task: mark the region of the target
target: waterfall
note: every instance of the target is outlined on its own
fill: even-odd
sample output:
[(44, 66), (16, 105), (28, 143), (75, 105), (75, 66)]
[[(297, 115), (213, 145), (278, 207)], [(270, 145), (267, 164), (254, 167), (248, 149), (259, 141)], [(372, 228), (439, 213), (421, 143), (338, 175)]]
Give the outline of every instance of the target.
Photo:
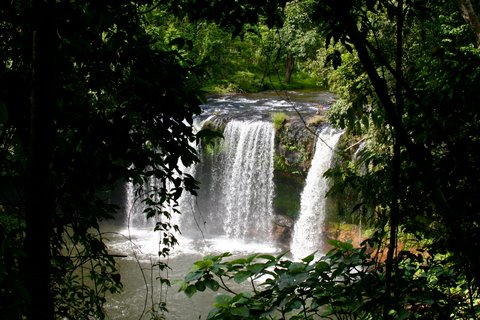
[(273, 183), (273, 171), (274, 131), (271, 123), (261, 122), (253, 122), (249, 123), (234, 121), (225, 128), (225, 139), (229, 144), (227, 176), (229, 176), (226, 199), (226, 217), (225, 226), (227, 235), (236, 238), (245, 238), (252, 235), (256, 239), (264, 239), (271, 231), (271, 223), (273, 214), (272, 205), (274, 188)]
[[(160, 187), (163, 183), (154, 176), (150, 176), (147, 180), (141, 187), (135, 187), (132, 182), (127, 182), (125, 187), (126, 201), (126, 208), (127, 212), (125, 224), (136, 229), (153, 229), (158, 221), (160, 223), (160, 217), (153, 217), (147, 220), (144, 210), (148, 208), (145, 202), (146, 199), (153, 196), (152, 200), (159, 201), (159, 196), (155, 194), (156, 189)], [(180, 172), (190, 175), (195, 176), (195, 170), (196, 166), (192, 165), (187, 168), (180, 158), (177, 164)], [(194, 132), (198, 132), (204, 123), (198, 119), (195, 119), (193, 123), (193, 128)], [(181, 206), (183, 202), (192, 197), (188, 192), (184, 191), (179, 201), (179, 206)], [(178, 214), (174, 213), (169, 220), (172, 225), (178, 225), (179, 221)], [(173, 201), (170, 203), (164, 203), (164, 209), (173, 214), (172, 208), (174, 205)], [(166, 186), (169, 191), (173, 186), (172, 182), (166, 180)], [(196, 142), (189, 142), (190, 146), (196, 150)], [(178, 173), (174, 173), (174, 177), (179, 177)]]
[(128, 182), (126, 185), (126, 197), (127, 203), (126, 207), (127, 211), (126, 220), (126, 225), (133, 228), (140, 229), (147, 229), (152, 230), (155, 226), (156, 222), (156, 218), (152, 218), (147, 220), (144, 211), (146, 207), (144, 200), (148, 198), (148, 196), (152, 194), (154, 186), (157, 182), (155, 178), (151, 177), (147, 180), (149, 181), (143, 185), (141, 190), (137, 190), (132, 182)]
[(304, 257), (322, 248), (323, 242), (322, 235), (326, 210), (326, 201), (325, 197), (328, 190), (328, 181), (322, 176), (330, 167), (335, 147), (342, 133), (330, 127), (326, 127), (320, 133), (317, 138), (315, 153), (307, 177), (304, 189), (301, 195), (301, 204), (300, 215), (295, 225), (290, 248), (294, 258), (299, 259)]
[(186, 235), (193, 236), (200, 233), (205, 237), (216, 236), (225, 236), (232, 239), (255, 241), (269, 241), (271, 237), (271, 226), (273, 214), (272, 204), (274, 192), (273, 175), (274, 130), (271, 122), (257, 121), (243, 121), (233, 120), (227, 123), (224, 132), (224, 139), (209, 153), (205, 150), (200, 150), (200, 163), (195, 170), (195, 176), (200, 182), (199, 196), (182, 209), (181, 231)]

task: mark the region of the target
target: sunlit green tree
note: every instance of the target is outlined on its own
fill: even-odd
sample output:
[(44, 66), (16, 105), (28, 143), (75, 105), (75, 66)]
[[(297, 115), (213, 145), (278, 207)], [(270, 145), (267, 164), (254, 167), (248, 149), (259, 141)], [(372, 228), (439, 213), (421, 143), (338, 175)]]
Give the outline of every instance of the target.
[(286, 56), (285, 61), (285, 82), (289, 83), (293, 72), (295, 68), (296, 62), (315, 58), (317, 54), (317, 50), (323, 45), (322, 36), (318, 31), (317, 26), (312, 19), (314, 7), (314, 1), (290, 1), (285, 8), (285, 17), (283, 25), (279, 31), (280, 35), (281, 43)]
[(347, 244), (332, 242), (333, 250), (317, 261), (310, 256), (299, 262), (292, 262), (279, 257), (252, 257), (242, 260), (224, 261), (225, 256), (209, 257), (195, 264), (183, 288), (187, 294), (206, 289), (218, 290), (212, 280), (222, 284), (228, 279), (240, 282), (250, 280), (253, 286), (251, 293), (234, 292), (217, 300), (211, 318), (247, 317), (307, 319), (332, 316), (339, 319), (402, 319), (407, 318), (430, 319), (457, 318), (476, 319), (479, 311), (478, 299), (480, 278), (478, 253), (480, 208), (478, 199), (479, 157), (478, 90), (480, 54), (477, 41), (475, 5), (468, 1), (344, 1), (320, 0), (314, 2), (313, 19), (330, 47), (325, 62), (337, 71), (330, 72), (331, 87), (338, 95), (338, 100), (329, 112), (330, 121), (356, 138), (346, 151), (357, 150), (354, 159), (344, 159), (343, 166), (327, 173), (334, 183), (331, 195), (349, 188), (359, 193), (358, 202), (351, 207), (374, 222), (375, 230), (358, 250)]

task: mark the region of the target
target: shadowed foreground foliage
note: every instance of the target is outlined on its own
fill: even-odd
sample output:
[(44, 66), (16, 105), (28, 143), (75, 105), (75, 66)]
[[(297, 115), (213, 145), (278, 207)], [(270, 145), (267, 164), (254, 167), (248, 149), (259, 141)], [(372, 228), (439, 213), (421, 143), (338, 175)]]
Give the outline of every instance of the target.
[[(187, 274), (182, 289), (190, 298), (197, 292), (207, 289), (224, 293), (216, 296), (213, 308), (209, 314), (207, 319), (378, 319), (382, 318), (386, 290), (385, 263), (379, 260), (379, 256), (372, 256), (370, 246), (365, 242), (361, 248), (354, 248), (352, 244), (331, 240), (332, 250), (318, 260), (313, 254), (299, 261), (286, 260), (283, 255), (277, 256), (257, 254), (237, 259), (226, 259), (231, 256), (228, 252), (218, 256), (208, 256), (195, 263), (191, 272)], [(408, 251), (401, 251), (395, 259), (396, 272), (391, 284), (396, 286), (395, 299), (387, 316), (396, 319), (446, 319), (452, 316), (456, 319), (473, 319), (478, 311), (478, 294), (469, 295), (471, 289), (467, 280), (450, 268), (454, 266), (448, 256), (437, 255), (432, 256), (427, 252), (412, 253)]]
[[(220, 297), (209, 317), (217, 319), (260, 317), (310, 318), (316, 316), (344, 318), (372, 318), (477, 319), (480, 276), (480, 189), (479, 95), (480, 61), (477, 4), (470, 1), (386, 0), (347, 1), (327, 0), (291, 1), (284, 11), (285, 1), (214, 1), (194, 0), (172, 1), (2, 1), (0, 5), (0, 186), (0, 314), (5, 319), (104, 318), (103, 304), (107, 293), (121, 290), (121, 279), (112, 256), (108, 252), (99, 229), (99, 221), (111, 219), (117, 208), (110, 203), (110, 193), (128, 181), (148, 191), (146, 216), (161, 218), (157, 228), (163, 234), (160, 255), (165, 257), (176, 242), (169, 231), (177, 227), (168, 222), (183, 191), (195, 191), (195, 179), (180, 172), (179, 161), (188, 166), (197, 160), (191, 144), (196, 138), (190, 125), (199, 108), (199, 86), (208, 82), (208, 72), (216, 71), (211, 59), (194, 59), (202, 47), (206, 57), (217, 49), (228, 34), (246, 40), (228, 43), (254, 53), (268, 53), (268, 58), (248, 60), (248, 56), (227, 56), (238, 80), (252, 79), (253, 62), (260, 62), (266, 71), (273, 61), (287, 61), (285, 76), (289, 77), (300, 60), (307, 70), (323, 75), (339, 99), (328, 114), (331, 122), (362, 142), (353, 160), (345, 156), (339, 167), (326, 174), (335, 180), (331, 195), (347, 189), (357, 193), (359, 201), (351, 210), (375, 226), (377, 230), (361, 249), (337, 242), (327, 256), (317, 261), (311, 256), (298, 263), (262, 254), (231, 262), (223, 261), (227, 254), (203, 259), (187, 277), (184, 292), (224, 289), (231, 294)], [(265, 275), (263, 286), (253, 281), (252, 293), (237, 293), (221, 280), (227, 277), (239, 282)], [(212, 46), (196, 46), (191, 39), (208, 29)], [(163, 302), (153, 307), (153, 315), (167, 311)], [(151, 189), (143, 188), (153, 177), (160, 181)], [(251, 49), (259, 39), (264, 40), (261, 51)], [(192, 27), (193, 32), (173, 33), (181, 27)], [(408, 244), (405, 251), (398, 250), (398, 243)], [(278, 27), (273, 33), (267, 27)]]

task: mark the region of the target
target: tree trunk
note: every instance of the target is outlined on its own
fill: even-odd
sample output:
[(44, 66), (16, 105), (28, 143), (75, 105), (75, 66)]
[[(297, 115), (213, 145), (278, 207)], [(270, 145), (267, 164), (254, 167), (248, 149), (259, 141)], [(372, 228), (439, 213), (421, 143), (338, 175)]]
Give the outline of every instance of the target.
[(470, 0), (458, 0), (458, 4), (462, 15), (464, 19), (470, 26), (475, 35), (477, 43), (477, 45), (480, 45), (480, 22), (477, 15), (476, 14), (472, 4)]
[[(400, 181), (401, 161), (400, 156), (401, 147), (397, 135), (396, 128), (392, 128), (392, 133), (394, 140), (392, 166), (392, 195), (390, 217), (390, 233), (388, 249), (386, 261), (385, 282), (386, 282), (383, 318), (390, 319), (390, 310), (393, 305), (392, 301), (396, 300), (395, 288), (393, 284), (393, 275), (396, 269), (396, 265), (394, 261), (395, 253), (397, 249), (397, 237), (400, 214), (400, 191), (401, 185)], [(399, 114), (403, 113), (404, 104), (403, 89), (403, 74), (402, 70), (403, 60), (403, 46), (404, 10), (404, 4), (403, 0), (398, 0), (396, 14), (396, 46), (395, 69), (396, 76), (395, 92), (396, 108)]]
[(292, 74), (294, 69), (295, 59), (295, 58), (290, 52), (287, 57), (286, 65), (285, 80), (286, 83), (290, 83)]
[(54, 201), (50, 177), (53, 131), (53, 122), (52, 118), (54, 107), (56, 103), (55, 90), (56, 54), (57, 47), (56, 40), (56, 27), (55, 0), (33, 0), (34, 19), (33, 23), (32, 82), (30, 120), (30, 141), (27, 161), (26, 184), (26, 231), (25, 248), (27, 256), (26, 271), (27, 288), (30, 298), (28, 309), (28, 320), (49, 320), (54, 318), (54, 310), (50, 279), (51, 269), (50, 236), (52, 232), (52, 220), (54, 209)]
[(476, 285), (480, 287), (480, 261), (477, 248), (470, 248), (467, 244), (472, 243), (469, 237), (475, 238), (476, 235), (465, 234), (458, 222), (458, 217), (452, 209), (443, 192), (439, 183), (435, 172), (431, 165), (432, 161), (430, 152), (424, 145), (416, 143), (407, 131), (402, 120), (401, 114), (397, 108), (395, 103), (388, 94), (389, 89), (385, 80), (379, 75), (367, 48), (367, 41), (364, 34), (359, 30), (354, 20), (342, 11), (336, 15), (343, 18), (345, 29), (349, 37), (351, 42), (357, 51), (360, 60), (374, 88), (376, 94), (386, 113), (388, 123), (392, 126), (396, 133), (396, 137), (401, 145), (405, 147), (406, 150), (419, 169), (419, 175), (427, 188), (431, 189), (431, 199), (439, 213), (443, 218), (453, 245), (460, 256), (464, 257), (468, 262), (468, 268), (474, 276)]

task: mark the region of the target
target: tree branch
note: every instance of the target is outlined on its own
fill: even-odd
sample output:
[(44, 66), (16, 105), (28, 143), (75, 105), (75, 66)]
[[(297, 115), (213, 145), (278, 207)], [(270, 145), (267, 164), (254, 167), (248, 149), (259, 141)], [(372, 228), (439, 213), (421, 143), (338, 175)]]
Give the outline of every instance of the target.
[(480, 22), (477, 15), (476, 14), (472, 4), (470, 0), (457, 0), (458, 5), (463, 18), (470, 26), (476, 38), (477, 44), (479, 47), (480, 45)]

